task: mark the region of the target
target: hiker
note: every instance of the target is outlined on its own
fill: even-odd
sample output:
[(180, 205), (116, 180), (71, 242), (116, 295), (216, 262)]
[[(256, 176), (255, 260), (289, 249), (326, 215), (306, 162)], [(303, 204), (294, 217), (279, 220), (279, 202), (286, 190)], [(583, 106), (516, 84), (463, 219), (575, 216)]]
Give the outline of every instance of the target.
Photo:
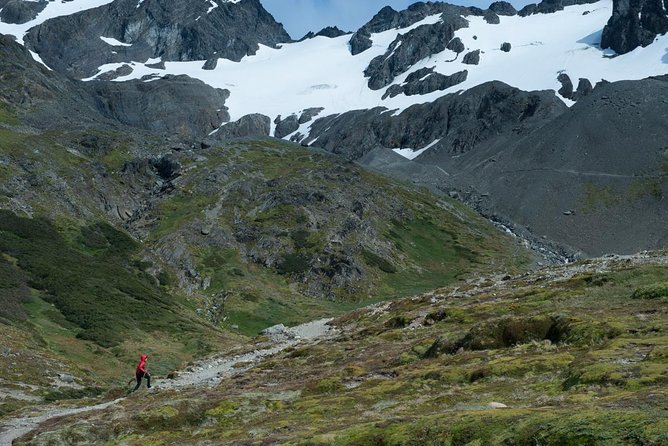
[(147, 388), (151, 389), (150, 379), (150, 375), (146, 368), (146, 361), (148, 357), (145, 353), (140, 356), (140, 361), (136, 368), (136, 385), (133, 391), (138, 390), (141, 384), (142, 378), (146, 377), (147, 383)]

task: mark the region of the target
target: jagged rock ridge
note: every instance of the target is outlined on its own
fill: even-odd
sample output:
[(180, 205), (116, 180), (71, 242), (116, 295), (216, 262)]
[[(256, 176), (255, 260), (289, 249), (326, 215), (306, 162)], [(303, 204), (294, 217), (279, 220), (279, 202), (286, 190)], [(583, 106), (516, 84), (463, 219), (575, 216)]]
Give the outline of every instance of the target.
[(237, 61), (249, 54), (255, 54), (260, 43), (270, 46), (291, 40), (285, 31), (262, 6), (259, 0), (245, 0), (237, 3), (224, 1), (194, 2), (147, 0), (139, 3), (135, 0), (117, 0), (107, 5), (75, 14), (52, 19), (32, 29), (26, 37), (27, 45), (39, 54), (47, 65), (74, 78), (84, 78), (96, 75), (98, 67), (105, 64), (147, 60), (178, 61), (207, 60), (213, 57), (224, 58)]

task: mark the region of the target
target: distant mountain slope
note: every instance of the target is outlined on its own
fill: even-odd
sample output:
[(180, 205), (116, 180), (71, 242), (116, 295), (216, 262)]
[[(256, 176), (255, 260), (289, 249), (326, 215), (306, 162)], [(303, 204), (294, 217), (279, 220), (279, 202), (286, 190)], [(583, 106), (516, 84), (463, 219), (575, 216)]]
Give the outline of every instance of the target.
[(639, 81), (624, 81), (598, 86), (592, 94), (552, 121), (507, 147), (495, 143), (495, 149), (455, 159), (437, 150), (418, 158), (421, 163), (448, 166), (461, 177), (452, 181), (465, 185), (472, 185), (481, 193), (487, 194), (488, 212), (511, 216), (514, 221), (530, 227), (536, 233), (580, 249), (590, 255), (599, 255), (611, 252), (629, 253), (644, 249), (657, 249), (668, 245), (668, 204), (668, 136), (666, 124), (668, 117), (668, 83), (664, 77)]

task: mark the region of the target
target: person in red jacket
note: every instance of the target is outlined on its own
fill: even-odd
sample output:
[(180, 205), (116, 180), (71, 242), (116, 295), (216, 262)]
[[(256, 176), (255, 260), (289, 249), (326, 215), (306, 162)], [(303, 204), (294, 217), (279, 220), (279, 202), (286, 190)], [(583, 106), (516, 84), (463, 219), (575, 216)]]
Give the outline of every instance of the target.
[(140, 361), (136, 368), (136, 380), (137, 382), (135, 388), (132, 390), (134, 391), (138, 390), (141, 384), (142, 378), (146, 378), (147, 382), (147, 388), (151, 389), (150, 379), (150, 375), (146, 367), (146, 362), (148, 358), (146, 354), (142, 354), (140, 357)]

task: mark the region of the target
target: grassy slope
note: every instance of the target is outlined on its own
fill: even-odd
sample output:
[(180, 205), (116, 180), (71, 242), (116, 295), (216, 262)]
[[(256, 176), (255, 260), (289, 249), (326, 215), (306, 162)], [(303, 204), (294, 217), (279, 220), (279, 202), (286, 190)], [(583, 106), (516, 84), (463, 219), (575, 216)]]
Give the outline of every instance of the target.
[[(416, 298), (400, 300), (377, 308), (357, 310), (334, 321), (342, 331), (340, 338), (284, 352), (213, 390), (181, 393), (166, 392), (124, 402), (112, 415), (100, 413), (67, 420), (37, 438), (39, 445), (60, 438), (89, 438), (126, 444), (194, 444), (202, 442), (225, 444), (368, 445), (668, 445), (668, 391), (668, 258), (665, 252), (656, 260), (605, 259), (503, 280), (498, 277), (481, 280), (478, 284), (438, 290)], [(491, 402), (505, 403), (506, 409), (491, 409)]]
[[(0, 332), (10, 353), (0, 357), (2, 386), (21, 388), (20, 383), (38, 387), (24, 389), (26, 395), (50, 399), (96, 394), (124, 382), (140, 350), (153, 356), (153, 372), (164, 374), (216, 345), (227, 345), (237, 336), (218, 333), (193, 313), (200, 302), (186, 297), (173, 280), (157, 284), (155, 270), (165, 272), (157, 277), (168, 279), (175, 274), (151, 252), (150, 242), (180, 229), (217, 199), (197, 192), (202, 176), (224, 164), (243, 166), (243, 175), (254, 175), (262, 181), (279, 178), (289, 187), (300, 188), (311, 175), (344, 168), (344, 176), (397, 197), (409, 207), (413, 220), (394, 221), (385, 217), (379, 232), (406, 253), (389, 274), (383, 270), (383, 261), (370, 253), (358, 256), (368, 270), (372, 292), (337, 301), (307, 297), (296, 286), (295, 276), (243, 259), (233, 245), (228, 249), (203, 245), (193, 250), (199, 269), (213, 280), (209, 294), (226, 293), (226, 327), (237, 324), (241, 333), (251, 334), (276, 323), (294, 324), (326, 315), (340, 314), (367, 302), (441, 285), (478, 269), (486, 269), (490, 259), (517, 268), (526, 261), (526, 255), (466, 209), (453, 203), (438, 203), (435, 197), (350, 166), (343, 168), (333, 158), (281, 143), (259, 141), (215, 150), (205, 165), (185, 160), (184, 185), (158, 202), (159, 224), (149, 236), (149, 242), (142, 245), (105, 222), (108, 216), (91, 190), (102, 190), (108, 199), (119, 200), (142, 184), (122, 173), (125, 162), (160, 148), (152, 139), (142, 148), (123, 134), (109, 130), (40, 131), (23, 126), (8, 107), (0, 103), (0, 208), (11, 209), (22, 216), (0, 210), (0, 300)], [(297, 243), (300, 235), (293, 230), (300, 221), (270, 209), (252, 221), (262, 228), (285, 230), (290, 243)], [(84, 390), (48, 390), (62, 373), (72, 374)], [(300, 245), (300, 252), (311, 255), (322, 247), (321, 233), (315, 233)], [(1, 413), (7, 413), (32, 402), (9, 397), (2, 404)], [(454, 235), (460, 232), (467, 247), (463, 256)], [(346, 187), (335, 179), (328, 182), (325, 191)], [(226, 208), (218, 224), (229, 224), (230, 210)], [(256, 203), (244, 203), (244, 213)], [(323, 178), (314, 178), (309, 185), (318, 184)], [(35, 367), (44, 372), (31, 373)]]
[[(258, 329), (277, 323), (291, 324), (306, 321), (321, 315), (334, 315), (369, 302), (412, 294), (448, 284), (482, 271), (518, 271), (529, 261), (526, 251), (463, 205), (367, 171), (332, 156), (274, 140), (233, 143), (198, 153), (200, 159), (176, 155), (184, 171), (175, 191), (149, 213), (156, 222), (149, 230), (149, 240), (158, 243), (176, 233), (184, 235), (202, 277), (210, 279), (211, 287), (201, 293), (205, 296), (225, 295), (224, 314), (227, 326), (237, 325), (244, 334), (256, 334)], [(225, 241), (214, 244), (197, 235), (201, 228), (209, 226), (227, 235)], [(349, 284), (337, 268), (348, 268), (350, 260), (336, 264), (341, 258), (351, 259), (362, 275)], [(275, 258), (268, 260), (258, 253), (260, 244), (268, 240), (276, 245)], [(229, 240), (239, 227), (239, 219), (252, 234), (249, 241)], [(323, 291), (309, 292), (312, 283), (322, 284)], [(203, 214), (217, 208), (216, 217), (207, 219)], [(354, 203), (361, 203), (362, 213), (353, 211)], [(344, 228), (352, 221), (359, 226), (349, 230)], [(339, 243), (330, 242), (339, 236)]]
[[(3, 340), (0, 361), (0, 386), (18, 392), (1, 400), (0, 415), (28, 404), (36, 404), (31, 398), (60, 399), (96, 394), (127, 382), (141, 351), (154, 356), (153, 371), (163, 374), (210, 350), (212, 345), (228, 345), (235, 336), (223, 335), (196, 315), (188, 302), (157, 282), (147, 272), (149, 267), (162, 268), (154, 259), (149, 261), (139, 245), (127, 235), (104, 222), (106, 215), (95, 203), (91, 189), (97, 189), (94, 171), (99, 170), (101, 164), (111, 170), (122, 164), (122, 157), (132, 157), (123, 136), (113, 132), (79, 131), (66, 132), (44, 131), (23, 127), (9, 107), (0, 102), (0, 207), (22, 212), (0, 211), (0, 336)], [(85, 155), (79, 141), (96, 135), (104, 147), (99, 163), (93, 154)], [(74, 375), (75, 383), (59, 381), (58, 374)], [(106, 184), (105, 193), (121, 187)], [(34, 219), (27, 218), (24, 212), (34, 215)]]

